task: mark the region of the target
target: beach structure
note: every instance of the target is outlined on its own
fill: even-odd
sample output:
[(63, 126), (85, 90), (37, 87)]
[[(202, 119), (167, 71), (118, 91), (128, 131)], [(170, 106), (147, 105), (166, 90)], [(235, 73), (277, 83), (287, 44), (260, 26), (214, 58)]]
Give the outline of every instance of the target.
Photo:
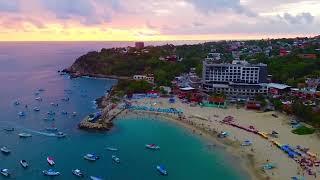
[(256, 64), (251, 64), (246, 61), (240, 61), (236, 60), (231, 63), (221, 63), (208, 59), (203, 60), (203, 74), (202, 87), (205, 92), (223, 93), (228, 96), (243, 97), (254, 97), (257, 95), (267, 95), (267, 65), (262, 63)]

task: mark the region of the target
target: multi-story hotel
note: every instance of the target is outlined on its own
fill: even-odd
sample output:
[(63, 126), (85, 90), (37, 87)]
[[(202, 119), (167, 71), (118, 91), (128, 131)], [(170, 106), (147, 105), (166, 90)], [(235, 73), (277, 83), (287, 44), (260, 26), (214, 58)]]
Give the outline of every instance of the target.
[(251, 97), (255, 96), (259, 94), (267, 94), (267, 64), (251, 64), (245, 61), (234, 61), (231, 63), (220, 63), (217, 61), (208, 58), (203, 61), (203, 79), (202, 86), (204, 91), (209, 92), (223, 93), (228, 96), (241, 97)]

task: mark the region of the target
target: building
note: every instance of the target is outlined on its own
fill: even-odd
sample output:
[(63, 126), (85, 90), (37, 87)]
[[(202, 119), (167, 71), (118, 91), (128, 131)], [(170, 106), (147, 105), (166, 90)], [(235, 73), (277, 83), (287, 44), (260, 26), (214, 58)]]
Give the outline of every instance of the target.
[(231, 63), (218, 63), (209, 59), (205, 59), (203, 62), (203, 74), (202, 87), (205, 92), (223, 93), (228, 96), (233, 96), (238, 98), (241, 97), (253, 97), (259, 94), (267, 95), (267, 76), (268, 76), (266, 64), (250, 64), (245, 61), (234, 61), (230, 64)]
[(138, 49), (143, 49), (144, 47), (144, 42), (135, 42), (135, 48)]
[(303, 59), (317, 59), (317, 55), (315, 54), (298, 54), (298, 58), (299, 57)]
[(154, 77), (150, 75), (134, 75), (133, 78), (135, 80), (145, 80), (151, 83), (154, 83)]

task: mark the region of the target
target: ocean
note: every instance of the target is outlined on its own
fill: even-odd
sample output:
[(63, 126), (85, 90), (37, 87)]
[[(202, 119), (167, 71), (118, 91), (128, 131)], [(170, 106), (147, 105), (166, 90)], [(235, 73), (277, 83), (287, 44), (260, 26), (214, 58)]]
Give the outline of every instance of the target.
[[(239, 180), (248, 179), (246, 173), (239, 169), (240, 163), (220, 149), (207, 149), (207, 140), (193, 134), (173, 123), (157, 119), (150, 116), (118, 119), (115, 123), (115, 127), (109, 132), (101, 133), (88, 132), (77, 129), (77, 125), (80, 120), (90, 113), (97, 111), (94, 100), (103, 95), (112, 85), (117, 84), (116, 80), (88, 78), (69, 79), (69, 77), (60, 75), (57, 71), (71, 65), (77, 57), (87, 52), (104, 48), (130, 46), (133, 42), (55, 42), (51, 43), (45, 42), (30, 42), (6, 43), (2, 42), (0, 48), (0, 147), (5, 146), (11, 150), (10, 155), (0, 154), (0, 168), (8, 168), (11, 173), (11, 179), (35, 180), (50, 179), (42, 174), (42, 170), (54, 169), (62, 174), (54, 179), (79, 179), (71, 174), (71, 170), (77, 168), (83, 171), (87, 180), (91, 175), (107, 180), (120, 180), (124, 179), (137, 180), (158, 180), (162, 179), (173, 180), (205, 180), (210, 179)], [(46, 131), (46, 127), (55, 127), (67, 134), (66, 138), (58, 138)], [(94, 153), (102, 157), (95, 162), (88, 162), (82, 158), (87, 153)], [(164, 164), (168, 171), (169, 176), (161, 176), (154, 167), (159, 164)], [(155, 152), (146, 150), (144, 146), (149, 143), (155, 143), (161, 145), (161, 150)], [(30, 167), (24, 170), (18, 162), (22, 159), (28, 160)], [(57, 165), (50, 167), (46, 161), (47, 156), (53, 157)], [(116, 154), (121, 160), (121, 164), (113, 164), (111, 154)], [(23, 132), (30, 133), (33, 137), (24, 139), (19, 138), (18, 134)], [(107, 145), (119, 148), (119, 152), (111, 152), (106, 150)], [(12, 127), (16, 130), (12, 132), (3, 131), (7, 127)], [(47, 113), (49, 111), (55, 112), (53, 121)], [(26, 113), (25, 117), (18, 117), (20, 110)], [(14, 105), (15, 100), (19, 100), (20, 105)], [(42, 97), (42, 102), (34, 99), (38, 97)], [(61, 114), (62, 110), (69, 113), (67, 115)], [(34, 111), (35, 106), (39, 108), (39, 112)], [(62, 98), (69, 98), (69, 101), (63, 101)], [(158, 42), (154, 45), (162, 44), (165, 42)], [(52, 106), (51, 103), (58, 104), (58, 106)], [(76, 112), (76, 116), (72, 116), (72, 112)], [(45, 91), (37, 91), (41, 88)], [(0, 179), (5, 179), (1, 175)]]

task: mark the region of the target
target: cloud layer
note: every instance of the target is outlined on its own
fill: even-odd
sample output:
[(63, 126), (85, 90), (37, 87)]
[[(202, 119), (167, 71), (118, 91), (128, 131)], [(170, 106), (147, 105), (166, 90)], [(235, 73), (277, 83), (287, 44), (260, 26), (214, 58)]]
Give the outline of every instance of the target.
[[(267, 1), (262, 0), (143, 0), (30, 0), (26, 1), (20, 0), (0, 0), (0, 38), (7, 40), (29, 40), (25, 38), (37, 40), (134, 40), (138, 39), (149, 40), (188, 39), (212, 39), (266, 37), (305, 35), (312, 35), (318, 33), (320, 11), (320, 2), (317, 0), (272, 0)], [(7, 34), (13, 34), (9, 37)]]

